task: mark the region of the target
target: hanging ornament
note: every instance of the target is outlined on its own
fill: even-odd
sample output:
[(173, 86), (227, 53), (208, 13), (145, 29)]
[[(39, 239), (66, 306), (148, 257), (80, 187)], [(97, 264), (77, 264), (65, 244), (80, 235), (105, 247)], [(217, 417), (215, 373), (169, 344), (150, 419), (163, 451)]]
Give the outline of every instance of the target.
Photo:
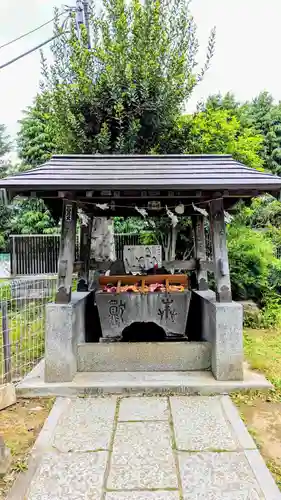
[(148, 201), (148, 209), (151, 210), (161, 210), (161, 202), (159, 201)]
[(174, 215), (172, 211), (168, 209), (167, 204), (166, 207), (166, 211), (167, 215), (171, 220), (172, 226), (175, 227), (178, 223), (178, 218), (175, 214)]
[(225, 223), (227, 224), (231, 223), (232, 219), (233, 221), (233, 216), (229, 214), (229, 213), (225, 211), (224, 214), (225, 219)]
[(96, 207), (102, 210), (108, 210), (109, 208), (109, 207), (108, 203), (101, 204), (97, 203), (96, 202)]
[(136, 206), (135, 205), (135, 210), (139, 213), (145, 218), (148, 214), (146, 210), (143, 208), (139, 208)]
[(175, 212), (179, 215), (183, 215), (185, 210), (185, 208), (183, 204), (181, 203), (175, 207)]
[(205, 209), (201, 208), (195, 206), (193, 202), (192, 205), (192, 206), (194, 210), (198, 212), (202, 215), (206, 217), (208, 217), (208, 213)]
[(89, 222), (89, 217), (85, 214), (81, 208), (78, 208), (77, 213), (77, 214), (82, 226), (88, 226)]

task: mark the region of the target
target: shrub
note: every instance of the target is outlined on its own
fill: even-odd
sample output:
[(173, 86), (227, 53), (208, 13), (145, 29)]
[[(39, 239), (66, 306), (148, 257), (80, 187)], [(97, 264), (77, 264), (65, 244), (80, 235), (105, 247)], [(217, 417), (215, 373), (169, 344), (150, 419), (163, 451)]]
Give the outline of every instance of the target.
[(231, 279), (233, 295), (234, 300), (244, 300), (251, 299), (260, 304), (261, 304), (265, 295), (271, 291), (276, 289), (277, 285), (276, 272), (280, 277), (281, 273), (281, 267), (279, 262), (275, 256), (275, 248), (272, 242), (262, 233), (241, 225), (233, 225), (228, 228), (228, 247)]

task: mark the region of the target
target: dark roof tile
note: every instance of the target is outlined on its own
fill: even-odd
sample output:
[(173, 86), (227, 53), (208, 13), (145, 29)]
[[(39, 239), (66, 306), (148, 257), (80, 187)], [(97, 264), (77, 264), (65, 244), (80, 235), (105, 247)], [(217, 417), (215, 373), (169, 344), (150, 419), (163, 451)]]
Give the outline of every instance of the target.
[(98, 155), (55, 155), (49, 161), (34, 169), (1, 179), (0, 187), (15, 191), (46, 190), (57, 189), (61, 190), (72, 189), (106, 189), (112, 187), (122, 189), (156, 187), (160, 189), (205, 189), (209, 190), (232, 189), (255, 189), (260, 192), (268, 191), (278, 191), (281, 187), (281, 178), (277, 176), (250, 168), (233, 159), (231, 155)]

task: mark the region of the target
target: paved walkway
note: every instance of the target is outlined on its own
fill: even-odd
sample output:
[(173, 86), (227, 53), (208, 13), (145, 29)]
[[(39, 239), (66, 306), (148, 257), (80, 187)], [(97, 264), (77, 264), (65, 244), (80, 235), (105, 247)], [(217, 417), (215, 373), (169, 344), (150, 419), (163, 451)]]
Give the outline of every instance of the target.
[(281, 500), (281, 495), (235, 408), (228, 396), (203, 397), (174, 396), (170, 397), (110, 397), (58, 399), (36, 443), (28, 472), (16, 485), (9, 498), (32, 500), (225, 500)]

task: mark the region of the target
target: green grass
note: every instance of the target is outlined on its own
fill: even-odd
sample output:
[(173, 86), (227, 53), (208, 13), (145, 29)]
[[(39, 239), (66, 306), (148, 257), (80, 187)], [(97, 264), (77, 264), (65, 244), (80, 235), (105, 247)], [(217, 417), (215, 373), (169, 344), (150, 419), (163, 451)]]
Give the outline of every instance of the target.
[[(273, 384), (275, 390), (267, 391), (248, 391), (245, 393), (237, 393), (232, 395), (232, 399), (237, 405), (240, 410), (240, 416), (247, 425), (247, 420), (243, 412), (243, 407), (245, 410), (245, 405), (253, 407), (254, 411), (258, 411), (260, 405), (265, 404), (269, 415), (274, 407), (276, 412), (276, 403), (281, 403), (281, 329), (253, 329), (247, 328), (244, 332), (244, 351), (246, 360), (249, 362), (251, 368), (264, 374), (269, 381)], [(281, 461), (270, 458), (270, 451), (262, 446), (262, 438), (258, 430), (248, 425), (248, 429), (258, 447), (264, 455), (268, 468), (272, 473), (280, 490), (281, 488)], [(262, 413), (259, 413), (262, 419)]]
[[(13, 310), (9, 310), (8, 315), (9, 338), (11, 349), (11, 359), (12, 377), (18, 379), (25, 375), (42, 357), (44, 353), (45, 313), (46, 301), (38, 301), (34, 300), (29, 302), (26, 306)], [(0, 340), (0, 379), (4, 369), (3, 337), (1, 331)], [(2, 314), (0, 310), (0, 327), (2, 324)]]
[(281, 398), (281, 328), (277, 329), (263, 329), (259, 330), (245, 329), (244, 336), (244, 348), (245, 356), (249, 363), (252, 369), (262, 372), (273, 384), (277, 395)]

